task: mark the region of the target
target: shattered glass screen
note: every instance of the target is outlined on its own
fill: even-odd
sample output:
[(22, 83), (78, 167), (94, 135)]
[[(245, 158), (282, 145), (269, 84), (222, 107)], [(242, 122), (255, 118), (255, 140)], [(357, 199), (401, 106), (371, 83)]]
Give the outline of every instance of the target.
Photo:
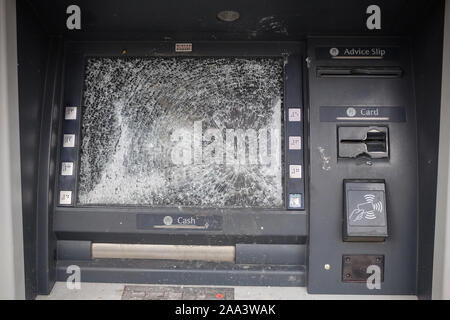
[(195, 207), (240, 208), (244, 207), (273, 208), (283, 207), (282, 130), (283, 72), (283, 60), (279, 58), (188, 58), (184, 57), (126, 58), (87, 58), (85, 70), (78, 195), (78, 205), (132, 205), (170, 207)]

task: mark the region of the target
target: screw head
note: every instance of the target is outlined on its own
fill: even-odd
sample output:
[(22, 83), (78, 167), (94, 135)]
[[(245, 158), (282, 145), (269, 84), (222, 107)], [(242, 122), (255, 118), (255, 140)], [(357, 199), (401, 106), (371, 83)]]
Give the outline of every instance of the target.
[(330, 270), (331, 268), (330, 264), (325, 264), (324, 267), (325, 270)]

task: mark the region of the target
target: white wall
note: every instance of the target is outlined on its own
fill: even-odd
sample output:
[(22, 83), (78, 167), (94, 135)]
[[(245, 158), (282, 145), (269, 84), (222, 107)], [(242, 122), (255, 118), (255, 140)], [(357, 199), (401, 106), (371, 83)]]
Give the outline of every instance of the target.
[(22, 219), (21, 192), (20, 167), (19, 122), (18, 99), (17, 58), (16, 23), (16, 5), (15, 0), (0, 0), (0, 256), (0, 299), (24, 299), (25, 295)]
[(439, 149), (438, 176), (437, 194), (434, 254), (433, 281), (433, 290), (432, 295), (433, 299), (450, 299), (450, 0), (446, 0), (444, 40), (444, 49), (442, 79), (442, 90)]

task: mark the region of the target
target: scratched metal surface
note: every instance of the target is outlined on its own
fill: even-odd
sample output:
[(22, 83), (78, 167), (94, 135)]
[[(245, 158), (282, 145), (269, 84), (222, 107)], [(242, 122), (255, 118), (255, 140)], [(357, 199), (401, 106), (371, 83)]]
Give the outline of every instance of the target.
[(282, 155), (283, 60), (279, 58), (190, 58), (157, 57), (153, 58), (89, 58), (86, 63), (81, 143), (78, 203), (83, 204), (213, 207), (252, 207), (279, 208), (283, 206)]
[(234, 288), (223, 288), (201, 287), (163, 286), (132, 286), (126, 285), (122, 294), (122, 300), (234, 300)]

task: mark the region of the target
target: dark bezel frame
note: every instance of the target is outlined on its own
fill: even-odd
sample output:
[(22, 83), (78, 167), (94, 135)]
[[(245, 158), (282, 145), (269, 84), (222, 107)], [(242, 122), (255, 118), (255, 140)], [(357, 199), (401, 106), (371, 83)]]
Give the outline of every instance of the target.
[[(62, 140), (64, 132), (64, 107), (69, 106), (82, 106), (82, 100), (86, 57), (150, 57), (161, 56), (170, 57), (174, 56), (195, 57), (285, 57), (284, 78), (284, 143), (283, 147), (284, 163), (284, 208), (277, 209), (257, 208), (204, 208), (184, 207), (182, 211), (175, 207), (123, 206), (82, 206), (76, 204), (78, 183), (79, 155), (79, 142), (81, 121), (79, 116), (75, 127), (77, 137), (75, 146), (76, 160), (74, 167), (75, 188), (72, 193), (72, 205), (66, 206), (55, 203), (54, 231), (61, 233), (120, 233), (133, 234), (152, 233), (161, 234), (186, 233), (193, 234), (200, 233), (239, 236), (271, 235), (304, 237), (307, 233), (307, 227), (305, 209), (305, 183), (307, 170), (305, 164), (305, 126), (304, 121), (302, 55), (304, 48), (300, 42), (194, 42), (192, 52), (175, 52), (175, 42), (68, 42), (65, 46), (65, 53), (64, 57), (65, 69), (63, 88), (63, 105), (59, 106), (61, 111), (59, 137), (61, 146), (58, 155), (55, 189), (59, 198)], [(223, 229), (207, 231), (203, 230), (167, 230), (143, 229), (136, 226), (137, 216), (142, 214), (159, 215), (223, 216)], [(288, 136), (295, 132), (302, 137), (302, 150), (288, 150)], [(302, 193), (302, 208), (288, 209), (289, 193)], [(288, 108), (300, 108), (302, 113), (300, 123), (288, 123), (287, 118)], [(302, 179), (290, 180), (288, 169), (294, 162), (302, 165)]]

